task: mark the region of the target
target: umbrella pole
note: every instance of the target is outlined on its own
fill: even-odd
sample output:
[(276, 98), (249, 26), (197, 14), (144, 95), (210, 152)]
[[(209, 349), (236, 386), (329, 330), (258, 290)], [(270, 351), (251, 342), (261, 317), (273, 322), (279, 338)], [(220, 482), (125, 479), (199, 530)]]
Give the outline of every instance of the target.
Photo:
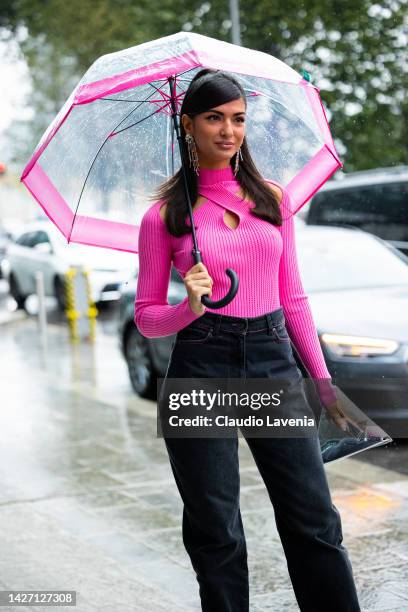
[(194, 248), (192, 252), (193, 257), (196, 264), (201, 262), (201, 254), (198, 248), (195, 230), (192, 207), (185, 168), (183, 161), (180, 127), (177, 117), (176, 101), (174, 88), (175, 86), (175, 77), (169, 77), (169, 83), (171, 95), (172, 117), (179, 147), (184, 189), (188, 207), (188, 212), (191, 224), (193, 242)]
[[(194, 247), (192, 253), (195, 264), (202, 263), (201, 254), (197, 244), (191, 200), (188, 185), (186, 170), (184, 165), (182, 144), (181, 139), (180, 126), (177, 117), (177, 113), (175, 91), (175, 77), (168, 77), (171, 96), (170, 98), (172, 110), (172, 117), (179, 147), (183, 180), (184, 189), (187, 202), (188, 212), (191, 224), (193, 243)], [(231, 282), (229, 291), (223, 298), (217, 301), (213, 301), (206, 295), (201, 296), (201, 302), (206, 306), (216, 309), (221, 308), (231, 302), (238, 290), (239, 280), (235, 271), (230, 268), (226, 268), (226, 273)]]

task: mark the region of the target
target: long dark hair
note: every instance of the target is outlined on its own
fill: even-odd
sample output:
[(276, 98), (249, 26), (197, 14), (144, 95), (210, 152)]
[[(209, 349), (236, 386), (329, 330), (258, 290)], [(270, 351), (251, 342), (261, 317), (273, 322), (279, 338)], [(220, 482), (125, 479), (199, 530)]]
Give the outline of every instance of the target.
[[(202, 69), (195, 75), (186, 91), (180, 111), (180, 118), (185, 113), (191, 117), (228, 102), (242, 98), (247, 106), (247, 102), (244, 90), (238, 81), (231, 75), (225, 72), (211, 69)], [(265, 183), (252, 158), (247, 143), (245, 136), (241, 148), (243, 158), (239, 163), (239, 168), (236, 178), (242, 189), (243, 197), (248, 198), (255, 203), (255, 207), (251, 209), (250, 213), (275, 225), (282, 226), (282, 217), (278, 199)], [(188, 212), (183, 183), (182, 169), (181, 168), (176, 173), (158, 187), (150, 199), (163, 200), (167, 203), (165, 218), (165, 223), (170, 234), (179, 237), (191, 232), (191, 227), (186, 224)], [(188, 187), (192, 205), (196, 202), (198, 195), (198, 185), (197, 176), (194, 169), (190, 167), (184, 127), (180, 120), (180, 126), (182, 145), (182, 157), (186, 171)], [(235, 165), (235, 154), (230, 161), (232, 169)]]

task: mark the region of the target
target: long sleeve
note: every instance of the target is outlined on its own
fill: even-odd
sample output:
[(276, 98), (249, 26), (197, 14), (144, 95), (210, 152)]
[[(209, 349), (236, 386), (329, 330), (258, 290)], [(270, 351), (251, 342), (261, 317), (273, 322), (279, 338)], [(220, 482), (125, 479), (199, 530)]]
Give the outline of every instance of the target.
[(283, 220), (281, 231), (283, 246), (279, 269), (279, 286), (280, 300), (284, 313), (288, 332), (303, 363), (310, 375), (315, 381), (320, 399), (327, 406), (337, 399), (331, 384), (331, 376), (326, 365), (308, 299), (303, 287), (298, 265), (295, 236), (295, 228), (290, 197), (286, 189), (284, 189), (281, 205)]
[(187, 297), (180, 303), (176, 305), (168, 305), (167, 296), (171, 271), (172, 254), (171, 243), (171, 237), (159, 212), (159, 203), (155, 203), (144, 215), (140, 224), (138, 241), (139, 263), (139, 270), (135, 304), (135, 324), (142, 335), (149, 338), (171, 335), (177, 332), (202, 315), (194, 313), (191, 309)]

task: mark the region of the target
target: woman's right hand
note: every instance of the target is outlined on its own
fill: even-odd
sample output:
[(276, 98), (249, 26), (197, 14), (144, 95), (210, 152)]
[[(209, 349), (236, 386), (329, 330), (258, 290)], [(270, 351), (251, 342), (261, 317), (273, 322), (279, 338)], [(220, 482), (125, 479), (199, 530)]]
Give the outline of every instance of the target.
[(205, 308), (201, 301), (201, 297), (208, 294), (211, 298), (212, 292), (213, 280), (209, 275), (207, 269), (204, 264), (200, 262), (188, 270), (183, 280), (188, 294), (190, 309), (196, 314), (204, 314)]

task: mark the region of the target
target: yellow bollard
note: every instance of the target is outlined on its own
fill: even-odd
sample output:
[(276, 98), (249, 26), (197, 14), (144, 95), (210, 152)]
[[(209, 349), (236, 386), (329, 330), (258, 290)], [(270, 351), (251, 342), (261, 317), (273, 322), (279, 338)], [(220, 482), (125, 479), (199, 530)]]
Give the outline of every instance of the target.
[(93, 342), (95, 338), (96, 319), (98, 312), (92, 299), (89, 277), (89, 271), (80, 266), (76, 267), (71, 267), (66, 274), (65, 281), (66, 309), (65, 313), (68, 320), (71, 340), (77, 342), (83, 339), (87, 339)]

